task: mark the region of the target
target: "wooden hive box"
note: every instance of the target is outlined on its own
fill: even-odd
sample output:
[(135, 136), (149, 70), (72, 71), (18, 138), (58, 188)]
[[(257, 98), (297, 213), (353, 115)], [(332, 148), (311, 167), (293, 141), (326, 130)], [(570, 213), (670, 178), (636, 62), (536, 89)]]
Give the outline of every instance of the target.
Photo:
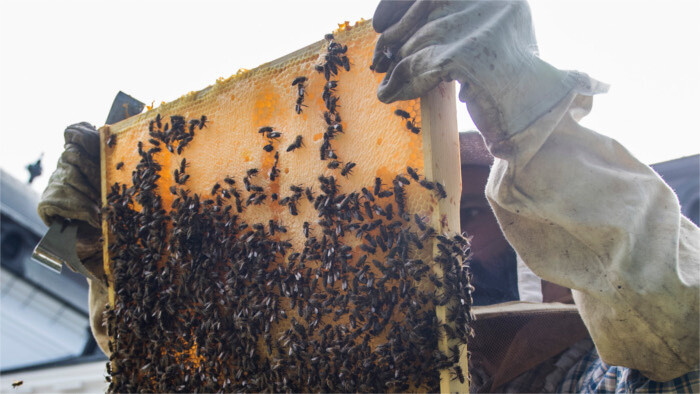
[[(466, 347), (453, 347), (466, 341), (470, 302), (464, 261), (468, 256), (468, 240), (434, 235), (459, 233), (460, 170), (453, 84), (443, 84), (421, 99), (386, 105), (376, 99), (376, 89), (383, 76), (369, 69), (377, 36), (367, 21), (346, 25), (334, 35), (281, 58), (100, 130), (101, 136), (105, 250), (105, 269), (110, 288), (109, 324), (113, 391), (394, 391), (417, 390), (467, 391)], [(419, 181), (412, 178), (406, 167), (416, 170)], [(408, 120), (396, 114), (396, 109), (409, 113)], [(444, 186), (445, 198), (440, 197), (438, 182)], [(301, 76), (306, 80), (293, 86), (292, 81)]]

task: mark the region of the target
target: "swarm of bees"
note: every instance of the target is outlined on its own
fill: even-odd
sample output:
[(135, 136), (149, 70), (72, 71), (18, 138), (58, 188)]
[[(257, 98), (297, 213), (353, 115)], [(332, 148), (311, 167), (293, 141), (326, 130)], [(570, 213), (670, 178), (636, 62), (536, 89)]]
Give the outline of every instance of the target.
[[(446, 354), (438, 351), (438, 338), (445, 336), (457, 343), (465, 343), (471, 332), (471, 288), (468, 268), (469, 240), (461, 235), (439, 235), (421, 215), (408, 213), (406, 187), (413, 181), (438, 199), (446, 196), (443, 185), (423, 178), (410, 166), (385, 186), (381, 178), (358, 191), (342, 190), (335, 175), (320, 175), (314, 185), (291, 185), (288, 191), (268, 194), (264, 177), (257, 168), (248, 168), (241, 180), (229, 175), (213, 185), (208, 195), (188, 191), (188, 162), (184, 157), (173, 173), (175, 184), (169, 188), (174, 198), (171, 206), (164, 206), (157, 185), (162, 167), (156, 156), (162, 146), (178, 155), (206, 124), (206, 115), (193, 120), (174, 114), (168, 120), (158, 114), (149, 124), (150, 140), (138, 144), (139, 161), (132, 173), (132, 185), (112, 184), (103, 213), (110, 229), (109, 248), (115, 303), (106, 313), (111, 354), (108, 369), (111, 392), (157, 391), (162, 392), (333, 392), (436, 391), (439, 386), (439, 369), (451, 368), (454, 379), (465, 380), (458, 363), (459, 349)], [(346, 48), (328, 34), (328, 51), (317, 71), (324, 73), (325, 131), (319, 157), (341, 176), (351, 176), (355, 162), (341, 163), (330, 144), (338, 133), (343, 133), (334, 76), (350, 67)], [(264, 223), (247, 223), (241, 215), (250, 205), (280, 204), (296, 217), (299, 207), (316, 210), (318, 220), (303, 223), (304, 247), (297, 248), (287, 239), (288, 226), (272, 219)], [(267, 125), (258, 130), (274, 152), (275, 164), (267, 175), (271, 182), (281, 175), (276, 168), (280, 153), (274, 143), (282, 133)], [(306, 77), (297, 77), (292, 84), (300, 94), (294, 111), (300, 113)], [(282, 155), (305, 148), (300, 134)], [(435, 306), (446, 306), (449, 323), (437, 320)], [(432, 264), (441, 266), (442, 278), (433, 273)]]

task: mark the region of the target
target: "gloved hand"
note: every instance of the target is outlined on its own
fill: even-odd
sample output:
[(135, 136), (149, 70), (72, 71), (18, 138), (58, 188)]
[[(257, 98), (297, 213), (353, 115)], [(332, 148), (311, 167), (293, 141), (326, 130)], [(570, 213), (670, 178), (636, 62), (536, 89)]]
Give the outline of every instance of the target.
[(57, 168), (51, 176), (48, 185), (44, 191), (38, 206), (38, 213), (47, 225), (58, 218), (70, 219), (78, 222), (78, 237), (76, 247), (77, 255), (83, 264), (94, 277), (99, 279), (103, 278), (102, 249), (99, 239), (101, 234), (101, 226), (99, 216), (100, 186), (99, 137), (97, 130), (90, 124), (84, 122), (67, 127), (65, 131), (65, 149), (58, 162)]
[(386, 103), (420, 97), (442, 81), (459, 81), (461, 85), (459, 99), (466, 103), (473, 120), (488, 142), (498, 141), (521, 131), (576, 87), (583, 93), (587, 91), (600, 91), (600, 86), (583, 74), (558, 70), (537, 57), (537, 46), (528, 4), (523, 1), (442, 1), (420, 0), (406, 2), (383, 0), (377, 7), (373, 20), (375, 31), (382, 33), (376, 45), (373, 61), (374, 71), (387, 73), (378, 90), (378, 98)]
[(65, 149), (58, 162), (57, 168), (52, 175), (38, 205), (38, 212), (43, 221), (49, 226), (53, 220), (64, 218), (79, 222), (76, 247), (77, 255), (87, 270), (94, 276), (95, 280), (88, 279), (90, 286), (89, 296), (90, 312), (90, 322), (93, 334), (102, 350), (109, 356), (107, 331), (103, 323), (103, 314), (108, 301), (107, 289), (102, 280), (104, 276), (102, 253), (102, 246), (100, 241), (101, 229), (99, 214), (100, 190), (100, 172), (99, 135), (96, 129), (87, 122), (70, 125), (64, 132), (65, 142)]

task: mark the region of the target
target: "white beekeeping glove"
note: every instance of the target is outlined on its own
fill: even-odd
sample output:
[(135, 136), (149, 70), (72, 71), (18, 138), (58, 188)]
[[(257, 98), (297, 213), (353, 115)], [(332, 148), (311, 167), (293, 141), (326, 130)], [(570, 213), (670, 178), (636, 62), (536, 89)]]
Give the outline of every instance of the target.
[(488, 142), (496, 142), (521, 131), (575, 88), (581, 93), (590, 94), (604, 91), (606, 87), (577, 72), (558, 70), (537, 57), (537, 46), (528, 4), (523, 1), (441, 1), (419, 0), (412, 2), (385, 1), (376, 8), (373, 22), (375, 29), (382, 34), (376, 44), (373, 62), (374, 71), (387, 73), (378, 90), (378, 98), (385, 103), (419, 97), (443, 81), (459, 81), (461, 85), (459, 96), (465, 102), (475, 123)]

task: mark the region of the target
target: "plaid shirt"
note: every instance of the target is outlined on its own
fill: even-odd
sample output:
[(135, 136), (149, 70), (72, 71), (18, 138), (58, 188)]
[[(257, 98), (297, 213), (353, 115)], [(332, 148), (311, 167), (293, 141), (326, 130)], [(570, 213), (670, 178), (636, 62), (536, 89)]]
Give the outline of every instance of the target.
[(695, 370), (675, 379), (664, 382), (653, 381), (643, 376), (639, 371), (624, 367), (610, 366), (601, 361), (594, 347), (590, 352), (571, 368), (559, 386), (558, 392), (605, 393), (623, 393), (632, 392), (655, 393), (689, 393), (700, 392), (700, 370)]

